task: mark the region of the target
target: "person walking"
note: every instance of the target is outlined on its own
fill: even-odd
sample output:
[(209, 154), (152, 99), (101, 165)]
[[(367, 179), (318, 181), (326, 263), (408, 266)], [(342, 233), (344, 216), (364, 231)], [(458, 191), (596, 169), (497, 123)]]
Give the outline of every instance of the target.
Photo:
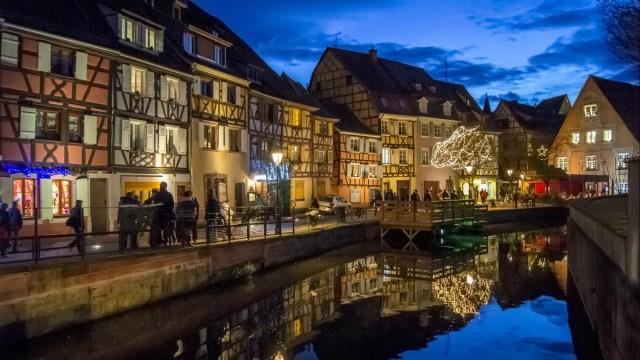
[(6, 255), (6, 251), (9, 246), (9, 241), (8, 230), (9, 222), (8, 203), (1, 203), (0, 206), (0, 256), (5, 259)]
[(411, 200), (411, 202), (415, 203), (419, 201), (420, 199), (419, 193), (418, 193), (417, 189), (414, 189), (413, 193), (412, 193), (410, 198)]
[(85, 228), (83, 210), (82, 206), (83, 202), (82, 200), (76, 200), (75, 206), (72, 209), (69, 217), (67, 220), (66, 225), (72, 228), (75, 234), (75, 240), (68, 244), (69, 248), (76, 246), (80, 254), (84, 253), (83, 252), (84, 234), (84, 226)]
[(176, 208), (177, 230), (178, 240), (181, 242), (182, 246), (191, 246), (191, 240), (193, 232), (193, 228), (196, 223), (197, 203), (193, 200), (191, 191), (185, 191), (182, 197), (179, 198)]
[(11, 242), (12, 246), (12, 253), (17, 253), (18, 242), (17, 238), (20, 230), (22, 229), (23, 223), (23, 218), (20, 210), (18, 207), (17, 201), (13, 201), (11, 207), (8, 211), (8, 224), (7, 229), (9, 241)]

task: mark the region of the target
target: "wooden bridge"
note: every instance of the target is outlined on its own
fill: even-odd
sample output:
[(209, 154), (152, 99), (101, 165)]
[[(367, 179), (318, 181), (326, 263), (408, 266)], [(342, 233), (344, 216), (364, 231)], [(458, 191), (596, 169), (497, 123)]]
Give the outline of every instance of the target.
[(401, 230), (408, 238), (411, 242), (419, 232), (433, 232), (434, 229), (440, 226), (458, 224), (464, 222), (469, 222), (476, 223), (480, 221), (480, 215), (488, 210), (487, 205), (478, 205), (472, 200), (450, 200), (448, 201), (435, 201), (430, 203), (426, 203), (421, 201), (416, 202), (400, 201), (386, 201), (382, 202), (378, 216), (381, 227), (381, 238), (384, 239), (384, 237), (390, 230)]

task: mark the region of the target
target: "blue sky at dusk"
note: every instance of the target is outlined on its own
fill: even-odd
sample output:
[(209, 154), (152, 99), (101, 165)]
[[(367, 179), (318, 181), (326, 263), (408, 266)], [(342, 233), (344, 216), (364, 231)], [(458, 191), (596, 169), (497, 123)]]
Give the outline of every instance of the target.
[(380, 56), (424, 67), (435, 78), (445, 80), (445, 72), (449, 81), (463, 83), (478, 100), (488, 93), (495, 108), (498, 98), (519, 99), (524, 102), (534, 103), (543, 98), (568, 93), (572, 102), (589, 74), (626, 81), (632, 81), (632, 75), (606, 49), (599, 11), (594, 0), (547, 0), (535, 1), (513, 0), (468, 0), (446, 1), (420, 0), (237, 0), (233, 1), (195, 0), (198, 4), (220, 18), (245, 40), (278, 72), (284, 71), (304, 84), (308, 83), (313, 68), (326, 46), (333, 46), (365, 52), (373, 46), (377, 48)]

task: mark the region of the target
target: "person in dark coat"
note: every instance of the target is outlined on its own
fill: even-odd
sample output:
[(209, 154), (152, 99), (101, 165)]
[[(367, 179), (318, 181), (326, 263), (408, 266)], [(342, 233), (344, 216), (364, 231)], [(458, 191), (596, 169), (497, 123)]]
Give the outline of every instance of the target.
[(72, 209), (70, 215), (68, 219), (66, 225), (71, 227), (75, 234), (75, 240), (68, 244), (69, 249), (75, 245), (80, 253), (82, 253), (83, 246), (84, 240), (84, 230), (85, 226), (83, 210), (82, 206), (83, 202), (82, 200), (76, 200), (75, 206)]
[(0, 256), (4, 258), (6, 255), (6, 251), (9, 246), (8, 230), (7, 229), (9, 225), (9, 214), (7, 210), (9, 205), (3, 202), (0, 206)]
[(432, 198), (429, 190), (426, 190), (425, 194), (424, 195), (424, 201), (426, 205), (430, 205), (431, 201), (432, 203)]
[(172, 223), (175, 219), (174, 207), (175, 205), (173, 195), (167, 190), (168, 184), (164, 181), (160, 183), (160, 189), (153, 198), (153, 204), (162, 204), (156, 211), (156, 216), (154, 216), (155, 222), (152, 222), (152, 226), (161, 229), (161, 241), (166, 244), (168, 244), (171, 236), (170, 232), (172, 228)]
[(191, 191), (186, 191), (179, 199), (176, 208), (177, 227), (178, 239), (183, 246), (191, 246), (191, 238), (193, 231), (193, 229), (196, 224), (197, 203), (193, 199)]
[(18, 243), (17, 239), (19, 232), (22, 228), (23, 224), (23, 218), (17, 202), (13, 200), (11, 208), (10, 207), (8, 211), (8, 222), (7, 231), (9, 240), (12, 245), (12, 252), (15, 253), (17, 252), (17, 247)]
[(319, 203), (316, 197), (314, 197), (312, 201), (311, 208), (314, 209), (319, 209)]
[(414, 189), (413, 193), (412, 193), (410, 198), (412, 202), (418, 202), (420, 199), (419, 193), (418, 193), (417, 189)]
[(211, 239), (210, 235), (210, 230), (211, 226), (217, 225), (220, 220), (220, 208), (221, 210), (220, 204), (216, 198), (212, 189), (209, 189), (207, 193), (207, 197), (205, 213), (206, 228), (207, 236), (208, 241)]

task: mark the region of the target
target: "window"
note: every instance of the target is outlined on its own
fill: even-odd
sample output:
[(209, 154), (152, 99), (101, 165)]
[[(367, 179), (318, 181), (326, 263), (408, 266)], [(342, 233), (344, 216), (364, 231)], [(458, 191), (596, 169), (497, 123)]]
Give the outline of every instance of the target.
[(178, 147), (177, 141), (178, 139), (178, 128), (174, 127), (170, 127), (166, 126), (165, 129), (166, 152), (169, 154), (173, 154), (177, 153)]
[(173, 7), (173, 18), (174, 18), (180, 21), (182, 17), (182, 6), (176, 3)]
[(421, 148), (420, 153), (421, 156), (420, 157), (421, 165), (426, 166), (430, 165), (430, 152), (428, 148)]
[(449, 138), (451, 136), (452, 132), (452, 128), (447, 126), (443, 126), (444, 128), (444, 134), (445, 138)]
[(389, 124), (388, 121), (382, 121), (381, 124), (381, 128), (382, 134), (390, 134), (389, 128)]
[(297, 127), (301, 126), (301, 117), (300, 110), (298, 109), (293, 108), (291, 109), (290, 110), (290, 117), (289, 122), (291, 126), (295, 126)]
[(377, 146), (376, 141), (372, 140), (368, 140), (368, 152), (371, 153), (377, 153)]
[(571, 143), (574, 144), (579, 144), (580, 142), (580, 133), (578, 132), (573, 132), (571, 135)]
[(36, 138), (40, 139), (60, 141), (60, 130), (59, 126), (60, 120), (60, 115), (58, 112), (42, 110), (38, 110), (36, 116)]
[(131, 137), (130, 142), (130, 150), (134, 152), (146, 152), (145, 144), (146, 146), (146, 124), (143, 122), (135, 122), (131, 121), (130, 124), (131, 129), (130, 134)]
[(290, 161), (295, 162), (299, 162), (300, 160), (300, 149), (299, 145), (289, 145), (288, 148), (288, 157)]
[(195, 37), (192, 33), (185, 32), (183, 35), (183, 47), (186, 52), (192, 55), (196, 54), (195, 47)]
[(213, 62), (217, 64), (222, 66), (226, 66), (226, 48), (219, 46), (214, 46), (214, 53)]
[(179, 80), (176, 78), (171, 77), (167, 76), (166, 79), (167, 86), (168, 92), (168, 98), (175, 101), (178, 99), (179, 87)]
[(82, 116), (78, 114), (69, 114), (68, 119), (68, 132), (69, 142), (79, 143), (83, 142)]
[(598, 160), (597, 155), (588, 155), (586, 158), (586, 170), (597, 170), (598, 164)]
[(405, 122), (398, 122), (398, 135), (400, 135), (404, 136), (408, 135), (407, 128), (407, 126)]
[(143, 94), (145, 89), (145, 84), (146, 70), (132, 66), (131, 69), (131, 92), (136, 93)]
[(13, 184), (13, 198), (17, 203), (20, 210), (24, 218), (32, 218), (34, 215), (35, 193), (35, 179), (14, 179)]
[(294, 183), (294, 200), (297, 201), (304, 201), (305, 197), (305, 195), (304, 180), (295, 180)]
[(127, 41), (134, 43), (137, 41), (137, 34), (138, 24), (132, 20), (126, 17), (122, 16), (121, 19), (121, 29), (120, 38)]
[(585, 117), (593, 117), (597, 116), (597, 113), (598, 109), (596, 104), (591, 104), (589, 105), (585, 105), (583, 108)]
[(238, 129), (229, 129), (229, 151), (238, 152), (242, 151), (241, 150), (241, 131)]
[(604, 130), (603, 131), (603, 142), (612, 142), (613, 138), (612, 134), (612, 130), (608, 129)]
[(158, 30), (127, 17), (121, 15), (120, 26), (120, 39), (138, 46), (155, 51), (161, 50), (162, 46), (162, 32)]
[(441, 133), (442, 125), (436, 124), (433, 129), (434, 131), (433, 130), (434, 137), (438, 137), (438, 138), (442, 136), (442, 131)]
[(315, 150), (314, 153), (314, 161), (317, 163), (326, 163), (327, 161), (327, 151), (325, 150)]
[(208, 149), (213, 150), (217, 149), (217, 143), (216, 145), (217, 136), (216, 127), (208, 125), (204, 125), (203, 128), (203, 141), (202, 146), (204, 149)]
[(629, 191), (628, 183), (623, 182), (619, 182), (618, 185), (618, 192), (622, 194), (628, 193)]
[(236, 103), (236, 87), (232, 85), (228, 85), (227, 92), (227, 97), (226, 101), (229, 103), (234, 104)]
[(425, 137), (429, 136), (429, 123), (425, 122), (422, 122), (421, 125), (421, 136)]
[(557, 162), (557, 167), (562, 170), (565, 171), (567, 171), (568, 167), (568, 158), (563, 156), (564, 157), (558, 157)]
[(627, 169), (628, 165), (627, 161), (628, 161), (630, 157), (630, 153), (618, 153), (616, 156), (616, 169)]
[(421, 98), (418, 102), (419, 110), (419, 112), (423, 114), (427, 114), (428, 112), (428, 102), (425, 98)]
[(51, 47), (51, 72), (55, 74), (66, 76), (74, 76), (74, 59), (73, 52), (70, 50), (57, 47)]
[(266, 120), (267, 120), (273, 123), (274, 122), (276, 122), (276, 116), (275, 105), (271, 103), (264, 103), (265, 105), (265, 110)]
[(19, 53), (19, 39), (17, 35), (6, 33), (2, 33), (2, 41), (0, 53), (0, 60), (1, 64), (6, 65), (17, 67), (19, 62), (18, 51)]
[(451, 115), (451, 110), (452, 106), (451, 103), (447, 102), (446, 102), (442, 104), (443, 108), (443, 112), (444, 116), (450, 117)]
[(360, 282), (355, 282), (351, 284), (351, 291), (352, 295), (359, 295), (360, 293)]
[(259, 158), (263, 160), (264, 161), (270, 161), (271, 159), (271, 153), (270, 149), (271, 147), (270, 142), (266, 141), (262, 141), (260, 142), (259, 153)]
[(368, 177), (371, 178), (377, 178), (377, 165), (369, 165), (368, 168)]
[(399, 151), (398, 149), (399, 157), (399, 163), (402, 164), (406, 164), (408, 163), (407, 158), (407, 150), (401, 149)]
[(355, 164), (351, 164), (351, 170), (349, 176), (353, 178), (356, 178), (361, 176), (360, 169), (360, 164), (354, 163)]
[(590, 131), (589, 130), (586, 134), (586, 143), (591, 144), (595, 143), (596, 142), (597, 132), (594, 130)]
[(383, 148), (382, 151), (382, 163), (385, 164), (389, 164), (390, 162), (390, 148)]
[(262, 69), (260, 69), (254, 66), (250, 65), (248, 65), (247, 70), (247, 79), (253, 82), (258, 84), (262, 83), (262, 77), (263, 79), (262, 73)]
[(211, 80), (206, 80), (202, 79), (200, 83), (200, 94), (203, 96), (209, 97), (213, 97), (213, 85)]
[(70, 210), (72, 206), (71, 186), (71, 182), (67, 180), (53, 180), (52, 183), (53, 208), (52, 212), (54, 216), (66, 216), (70, 215)]
[(319, 134), (325, 136), (330, 135), (328, 129), (329, 127), (327, 122), (321, 121), (319, 124)]
[(360, 150), (359, 146), (360, 142), (361, 141), (357, 138), (349, 138), (349, 151), (354, 152), (359, 152)]
[(144, 47), (148, 49), (155, 50), (157, 50), (157, 44), (156, 39), (157, 35), (157, 31), (148, 27), (144, 26)]

